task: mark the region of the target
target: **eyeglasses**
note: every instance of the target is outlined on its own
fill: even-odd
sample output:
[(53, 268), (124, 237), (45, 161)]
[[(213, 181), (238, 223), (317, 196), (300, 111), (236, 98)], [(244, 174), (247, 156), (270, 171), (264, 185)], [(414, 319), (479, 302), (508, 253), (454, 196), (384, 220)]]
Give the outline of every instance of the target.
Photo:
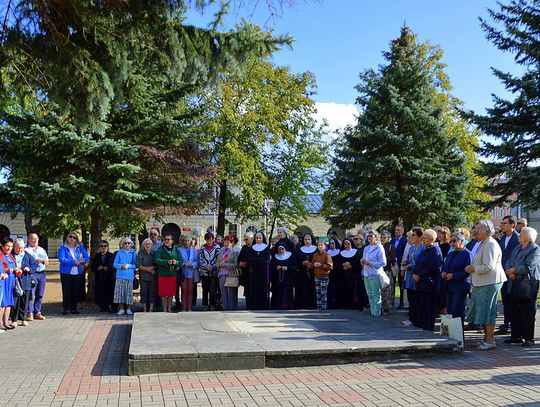
[(171, 241), (174, 239), (169, 238), (165, 238), (164, 241)]
[(68, 238), (75, 239), (77, 239), (77, 236), (73, 235), (68, 235)]
[(108, 247), (108, 245), (103, 244), (101, 245), (99, 246), (101, 247)]
[(125, 242), (122, 244), (126, 245), (130, 245), (133, 243), (129, 242)]
[(158, 236), (158, 234), (156, 233), (151, 233), (150, 236)]

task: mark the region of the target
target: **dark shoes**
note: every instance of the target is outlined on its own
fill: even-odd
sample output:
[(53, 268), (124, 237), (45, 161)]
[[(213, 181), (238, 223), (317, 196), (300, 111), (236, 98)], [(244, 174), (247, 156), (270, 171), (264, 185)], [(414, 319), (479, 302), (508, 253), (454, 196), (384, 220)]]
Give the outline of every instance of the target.
[(525, 340), (521, 339), (508, 338), (504, 340), (505, 345), (506, 344), (523, 344)]
[(511, 331), (505, 325), (501, 325), (494, 333), (496, 335), (504, 335), (509, 333)]
[(534, 345), (535, 344), (534, 340), (525, 340), (524, 342), (523, 340), (522, 346), (526, 347), (530, 347)]

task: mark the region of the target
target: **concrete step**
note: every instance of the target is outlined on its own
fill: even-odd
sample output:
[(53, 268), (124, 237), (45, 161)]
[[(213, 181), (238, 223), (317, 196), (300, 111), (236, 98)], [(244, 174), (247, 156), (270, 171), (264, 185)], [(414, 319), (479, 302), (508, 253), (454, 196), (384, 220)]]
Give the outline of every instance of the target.
[(399, 326), (387, 320), (372, 317), (355, 310), (329, 310), (324, 312), (308, 311), (257, 311), (160, 313), (135, 313), (129, 352), (129, 375), (135, 375), (173, 372), (248, 369), (351, 363), (376, 360), (430, 356), (434, 354), (456, 355), (460, 353), (460, 342), (440, 335), (410, 327)]

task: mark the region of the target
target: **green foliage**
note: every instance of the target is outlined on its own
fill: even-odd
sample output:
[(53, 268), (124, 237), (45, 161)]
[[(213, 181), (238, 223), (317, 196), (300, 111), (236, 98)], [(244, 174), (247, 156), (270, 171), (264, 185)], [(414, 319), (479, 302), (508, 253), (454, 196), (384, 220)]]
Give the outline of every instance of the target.
[(265, 196), (273, 201), (269, 213), (271, 228), (269, 235), (270, 240), (278, 220), (280, 225), (291, 227), (306, 219), (309, 214), (306, 204), (308, 193), (318, 193), (323, 186), (322, 170), (328, 162), (327, 155), (328, 147), (322, 140), (328, 131), (324, 125), (319, 128), (313, 123), (310, 127), (309, 131), (299, 134), (297, 139), (292, 142), (282, 142), (270, 150), (262, 164), (270, 182), (265, 184)]
[(454, 138), (448, 137), (443, 109), (436, 97), (450, 87), (441, 62), (442, 50), (427, 43), (419, 44), (415, 35), (405, 26), (399, 38), (391, 42), (390, 51), (382, 53), (388, 62), (376, 71), (369, 69), (360, 75), (361, 82), (356, 86), (360, 95), (356, 100), (362, 111), (356, 125), (345, 130), (344, 136), (337, 148), (336, 172), (325, 195), (325, 205), (332, 223), (347, 227), (366, 222), (387, 221), (394, 223), (403, 223), (407, 226), (441, 224), (452, 226), (464, 223), (466, 171), (464, 154)]
[[(482, 154), (490, 160), (483, 165), (483, 174), (493, 180), (487, 189), (495, 198), (490, 206), (501, 205), (516, 193), (518, 203), (531, 210), (540, 208), (540, 167), (538, 163), (540, 156), (540, 121), (538, 120), (540, 108), (540, 39), (538, 35), (540, 28), (540, 9), (536, 0), (514, 0), (505, 5), (499, 3), (499, 11), (490, 10), (490, 15), (500, 29), (482, 20), (482, 27), (491, 41), (503, 51), (512, 53), (517, 64), (521, 65), (523, 74), (519, 77), (493, 68), (494, 74), (514, 96), (513, 100), (507, 100), (494, 96), (494, 106), (487, 110), (487, 115), (469, 115), (484, 134), (491, 136), (494, 140), (485, 143), (481, 150)], [(499, 178), (503, 178), (503, 182), (499, 182)]]
[(243, 220), (260, 218), (264, 199), (274, 197), (266, 195), (273, 189), (267, 185), (275, 182), (274, 172), (279, 169), (267, 165), (273, 151), (286, 148), (289, 155), (298, 146), (297, 139), (304, 134), (316, 130), (312, 115), (314, 111), (314, 103), (310, 97), (315, 78), (309, 73), (293, 75), (287, 67), (275, 67), (271, 63), (260, 58), (253, 58), (246, 63), (241, 74), (229, 73), (224, 79), (222, 85), (209, 95), (204, 95), (208, 100), (210, 116), (202, 123), (200, 131), (203, 142), (213, 152), (215, 161), (221, 170), (215, 180), (220, 190), (218, 214), (218, 233), (223, 233), (226, 210), (229, 210)]
[[(147, 78), (163, 74), (175, 84), (199, 84), (213, 81), (223, 69), (239, 68), (240, 63), (252, 55), (267, 54), (292, 41), (288, 36), (274, 36), (244, 21), (228, 32), (217, 31), (220, 12), (209, 29), (196, 28), (184, 22), (187, 7), (205, 8), (213, 0), (192, 2), (187, 1), (151, 0), (132, 1), (124, 0), (102, 2), (79, 0), (69, 0), (58, 2), (45, 2), (33, 0), (9, 1), (0, 39), (0, 68), (10, 75), (16, 94), (36, 95), (43, 101), (53, 102), (62, 109), (60, 113), (72, 117), (75, 124), (88, 131), (104, 133), (109, 122), (108, 116), (111, 111), (121, 107), (140, 94), (140, 76)], [(2, 95), (8, 95), (11, 89), (1, 86)]]

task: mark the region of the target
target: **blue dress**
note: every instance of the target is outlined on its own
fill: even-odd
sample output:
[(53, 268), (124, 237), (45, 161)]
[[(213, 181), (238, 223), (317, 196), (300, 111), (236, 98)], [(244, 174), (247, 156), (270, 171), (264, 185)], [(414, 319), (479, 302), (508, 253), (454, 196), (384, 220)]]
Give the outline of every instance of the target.
[[(2, 307), (7, 307), (14, 306), (13, 290), (15, 282), (15, 273), (11, 271), (8, 275), (8, 279), (4, 280), (3, 295), (0, 305)], [(17, 267), (15, 258), (11, 255), (2, 254), (2, 262), (4, 266), (4, 269), (9, 268), (15, 269)]]

